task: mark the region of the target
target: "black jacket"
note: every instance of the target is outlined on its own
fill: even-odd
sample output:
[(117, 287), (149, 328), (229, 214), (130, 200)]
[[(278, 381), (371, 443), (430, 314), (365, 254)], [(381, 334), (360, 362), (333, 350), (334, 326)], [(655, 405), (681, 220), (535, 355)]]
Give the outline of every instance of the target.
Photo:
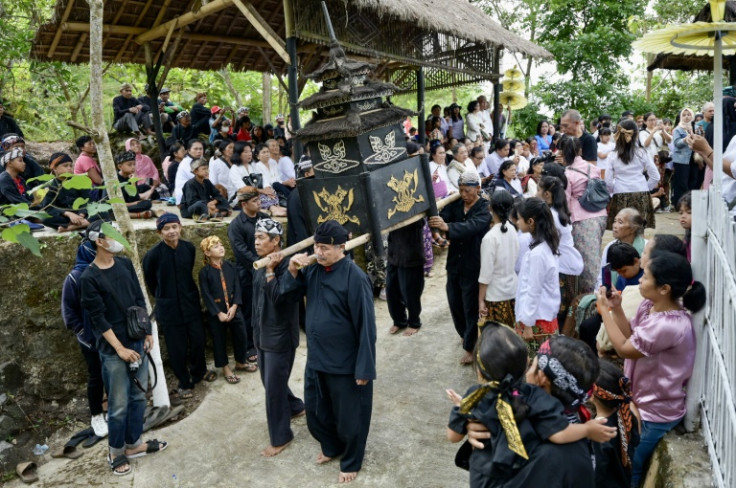
[(295, 187), (290, 193), (287, 200), (287, 244), (291, 246), (311, 236), (308, 230), (299, 193), (299, 188)]
[(464, 211), (464, 202), (460, 200), (452, 202), (439, 213), (448, 226), (447, 237), (450, 241), (446, 267), (448, 274), (458, 274), (476, 280), (480, 271), (480, 249), (482, 240), (490, 226), (491, 216), (487, 199), (479, 198), (477, 202), (468, 210), (467, 215)]
[(253, 218), (249, 217), (242, 211), (233, 219), (228, 228), (228, 237), (234, 254), (236, 258), (238, 271), (241, 279), (241, 285), (244, 287), (252, 287), (253, 277), (253, 262), (260, 259), (255, 249), (255, 223), (261, 218), (268, 218), (267, 214), (260, 212)]
[(192, 217), (187, 209), (198, 201), (206, 203), (212, 200), (218, 200), (216, 206), (218, 210), (228, 210), (229, 206), (227, 201), (218, 190), (215, 189), (210, 180), (206, 179), (200, 184), (195, 177), (185, 183), (183, 189), (183, 195), (181, 201), (181, 213), (183, 217), (188, 218)]
[(89, 190), (73, 189), (64, 188), (61, 181), (56, 177), (48, 186), (48, 190), (40, 206), (44, 208), (45, 212), (54, 217), (60, 216), (67, 211), (71, 211), (75, 213), (87, 215), (86, 208), (86, 204), (81, 206), (76, 210), (73, 209), (73, 205), (77, 198), (89, 199)]
[(15, 120), (11, 117), (7, 115), (0, 116), (0, 139), (6, 134), (17, 134), (22, 137), (25, 137), (22, 132)]
[(121, 118), (127, 113), (129, 113), (129, 109), (138, 105), (143, 105), (142, 112), (150, 111), (150, 107), (144, 104), (134, 97), (125, 98), (122, 94), (113, 99), (113, 103), (114, 119), (113, 123), (117, 122)]
[(257, 347), (265, 351), (274, 352), (283, 352), (298, 348), (299, 342), (299, 304), (302, 294), (300, 290), (296, 290), (286, 293), (281, 293), (281, 282), (284, 278), (285, 274), (289, 274), (288, 267), (288, 260), (284, 259), (274, 270), (276, 276), (270, 282), (266, 282), (265, 269), (255, 271), (253, 283), (253, 297), (252, 318), (254, 341)]
[(234, 304), (242, 305), (242, 295), (240, 282), (235, 265), (224, 259), (222, 265), (222, 272), (224, 276), (227, 289), (228, 298), (226, 303), (221, 277), (219, 270), (209, 265), (204, 266), (199, 273), (199, 284), (203, 301), (207, 309), (208, 315), (215, 316), (221, 312), (226, 314), (228, 309), (227, 304), (231, 306)]
[(423, 235), (424, 219), (402, 228), (391, 232), (388, 235), (387, 263), (393, 266), (405, 268), (422, 266), (425, 264), (424, 245), (424, 233)]
[(152, 247), (145, 255), (142, 263), (146, 284), (151, 294), (156, 298), (155, 309), (157, 322), (162, 325), (187, 323), (192, 320), (200, 320), (201, 313), (198, 289), (192, 275), (196, 251), (194, 246), (191, 242), (179, 240), (177, 248), (173, 249), (162, 241)]
[(23, 194), (19, 191), (12, 176), (7, 171), (3, 171), (0, 175), (0, 205), (26, 203), (30, 205), (32, 201), (25, 191), (25, 181), (23, 177), (19, 175), (24, 190)]

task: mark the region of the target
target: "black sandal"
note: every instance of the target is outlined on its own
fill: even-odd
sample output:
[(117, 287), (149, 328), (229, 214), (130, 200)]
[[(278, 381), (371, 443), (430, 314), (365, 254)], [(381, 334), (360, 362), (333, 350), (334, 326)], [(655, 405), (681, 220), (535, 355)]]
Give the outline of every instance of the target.
[[(123, 455), (125, 454), (120, 455), (113, 459), (109, 453), (108, 456), (108, 462), (114, 476), (124, 476), (132, 473), (133, 469), (127, 456)], [(128, 469), (123, 471), (116, 471), (117, 468), (126, 464), (128, 465)]]

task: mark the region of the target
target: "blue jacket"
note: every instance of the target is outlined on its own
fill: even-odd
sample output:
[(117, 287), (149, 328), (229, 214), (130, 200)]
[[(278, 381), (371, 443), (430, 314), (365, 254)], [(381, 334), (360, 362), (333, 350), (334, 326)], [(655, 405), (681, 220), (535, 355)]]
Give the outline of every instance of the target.
[(678, 126), (673, 130), (673, 139), (674, 151), (671, 153), (672, 161), (677, 164), (689, 164), (692, 155), (692, 151), (685, 141), (685, 139), (688, 135), (685, 130)]
[(95, 350), (95, 344), (96, 340), (91, 328), (90, 321), (81, 304), (81, 299), (79, 279), (82, 273), (94, 259), (96, 255), (96, 251), (90, 241), (85, 240), (78, 248), (75, 266), (67, 276), (63, 284), (61, 300), (61, 310), (63, 319), (67, 328), (75, 334), (78, 342), (83, 346), (91, 350)]

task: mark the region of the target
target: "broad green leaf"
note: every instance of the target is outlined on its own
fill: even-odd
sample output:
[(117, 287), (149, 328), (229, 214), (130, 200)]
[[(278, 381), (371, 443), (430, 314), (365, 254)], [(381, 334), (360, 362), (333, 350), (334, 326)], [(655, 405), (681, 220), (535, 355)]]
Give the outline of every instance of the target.
[(135, 197), (138, 193), (137, 188), (133, 185), (124, 185), (124, 189), (129, 196)]
[(69, 189), (88, 190), (92, 188), (92, 180), (85, 174), (80, 175), (76, 175), (70, 178), (63, 181), (62, 185), (65, 189)]
[(87, 205), (86, 209), (90, 217), (97, 215), (97, 214), (106, 212), (112, 209), (111, 205), (104, 203), (92, 202)]
[(105, 236), (110, 237), (119, 242), (123, 245), (126, 249), (131, 250), (130, 245), (123, 235), (118, 232), (110, 223), (106, 222), (102, 224), (101, 231)]
[(40, 251), (40, 245), (37, 239), (29, 232), (22, 232), (17, 235), (17, 242), (32, 252), (32, 254), (38, 257), (42, 257)]
[(32, 213), (28, 216), (30, 217), (42, 220), (45, 219), (51, 218), (51, 215), (44, 211), (37, 211)]
[(18, 212), (23, 210), (28, 211), (30, 207), (25, 202), (20, 204), (16, 204), (10, 205), (2, 211), (4, 214), (11, 217), (16, 216)]
[(31, 183), (35, 181), (46, 182), (50, 181), (54, 179), (54, 175), (50, 174), (46, 174), (31, 178), (27, 180), (26, 179), (26, 183)]
[(17, 235), (14, 229), (14, 227), (8, 227), (3, 230), (1, 236), (3, 240), (16, 243), (18, 242), (17, 237)]
[(126, 202), (121, 198), (111, 198), (107, 200), (107, 203), (112, 204), (125, 204)]
[(89, 200), (88, 198), (84, 198), (78, 197), (73, 203), (72, 208), (73, 210), (77, 210), (88, 202)]

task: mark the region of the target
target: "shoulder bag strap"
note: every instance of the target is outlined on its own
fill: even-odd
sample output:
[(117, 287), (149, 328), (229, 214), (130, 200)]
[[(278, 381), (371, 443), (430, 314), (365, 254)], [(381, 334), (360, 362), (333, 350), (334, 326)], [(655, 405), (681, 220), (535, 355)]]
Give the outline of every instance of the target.
[(587, 174), (575, 168), (569, 166), (565, 169), (568, 169), (579, 173), (585, 176), (587, 177), (585, 178), (591, 179), (589, 175), (590, 171), (590, 167), (588, 168), (588, 172)]

